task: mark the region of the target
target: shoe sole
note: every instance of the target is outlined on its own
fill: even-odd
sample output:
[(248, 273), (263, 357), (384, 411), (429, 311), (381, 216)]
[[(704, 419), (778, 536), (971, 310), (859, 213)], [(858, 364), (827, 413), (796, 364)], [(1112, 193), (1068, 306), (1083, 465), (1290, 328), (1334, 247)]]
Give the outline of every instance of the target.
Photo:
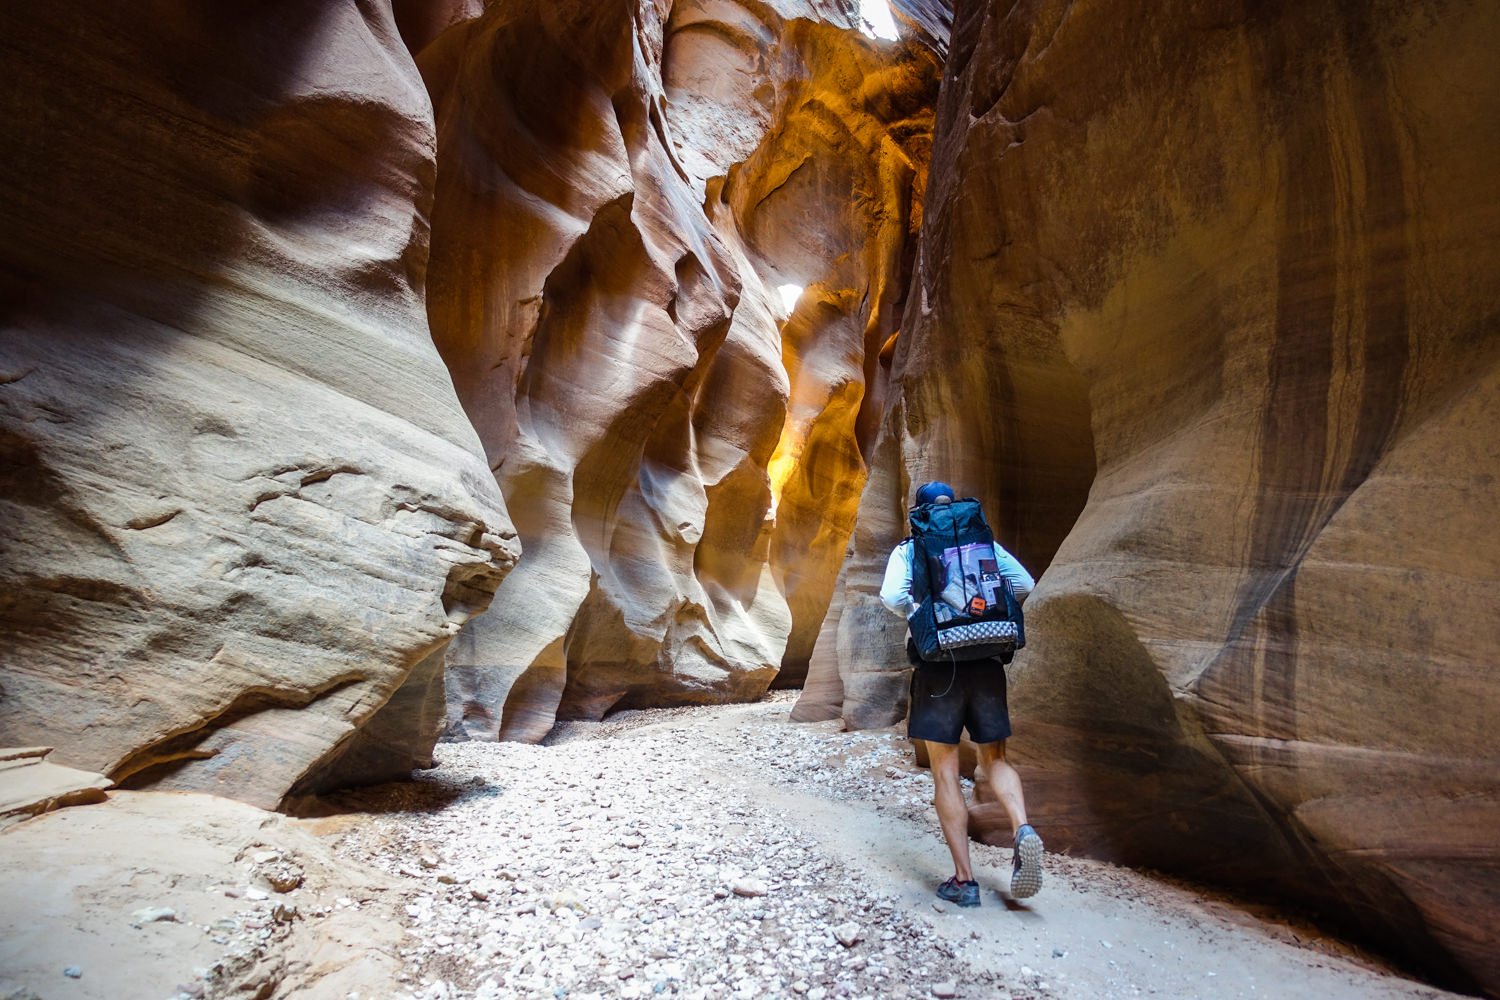
[(1044, 852), (1044, 845), (1041, 837), (1034, 832), (1022, 838), (1015, 848), (1016, 853), (1020, 860), (1019, 868), (1015, 870), (1012, 877), (1010, 893), (1013, 898), (1022, 899), (1034, 896), (1041, 890), (1043, 877), (1041, 864)]

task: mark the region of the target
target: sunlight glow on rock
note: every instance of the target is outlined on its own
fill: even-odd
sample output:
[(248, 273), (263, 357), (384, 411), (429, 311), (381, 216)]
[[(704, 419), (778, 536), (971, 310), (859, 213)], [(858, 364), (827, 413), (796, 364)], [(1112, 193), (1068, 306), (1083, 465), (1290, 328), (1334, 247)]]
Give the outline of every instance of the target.
[(804, 290), (804, 286), (793, 284), (784, 284), (777, 287), (785, 312), (788, 316), (793, 312)]
[(888, 4), (887, 0), (860, 0), (861, 31), (869, 37), (886, 40), (896, 40), (899, 36), (898, 30)]

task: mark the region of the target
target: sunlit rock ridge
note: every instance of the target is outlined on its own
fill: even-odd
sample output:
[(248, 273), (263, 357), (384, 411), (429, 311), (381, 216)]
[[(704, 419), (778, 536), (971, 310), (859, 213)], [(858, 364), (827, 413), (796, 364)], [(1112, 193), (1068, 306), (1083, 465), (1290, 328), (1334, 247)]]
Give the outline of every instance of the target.
[(1500, 148), (1500, 9), (1489, 3), (1095, 4), (1026, 0), (1004, 4), (959, 2), (940, 104), (920, 254), (845, 580), (817, 649), (798, 715), (873, 727), (899, 721), (905, 709), (901, 626), (878, 605), (879, 577), (915, 482), (938, 476), (985, 500), (1003, 540), (1042, 578), (1027, 608), (1030, 645), (1012, 668), (1013, 752), (1025, 774), (1032, 815), (1054, 846), (1290, 893), (1346, 918), (1452, 984), (1500, 992), (1500, 761), (1490, 726), (1500, 709), (1500, 479), (1500, 191), (1493, 182)]

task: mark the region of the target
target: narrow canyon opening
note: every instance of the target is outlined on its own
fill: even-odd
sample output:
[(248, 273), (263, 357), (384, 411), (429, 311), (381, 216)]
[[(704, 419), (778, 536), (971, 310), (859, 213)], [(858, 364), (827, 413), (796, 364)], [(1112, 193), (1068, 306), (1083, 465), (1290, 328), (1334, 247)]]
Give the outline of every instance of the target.
[(566, 10), (515, 2), (444, 32), (414, 53), (434, 102), (439, 137), (427, 306), (433, 334), (516, 520), (523, 555), (489, 610), (465, 630), (447, 664), (454, 731), (475, 738), (542, 739), (555, 719), (599, 718), (616, 709), (748, 699), (803, 682), (837, 584), (867, 478), (919, 236), (944, 38), (898, 39), (888, 7), (870, 3), (853, 19), (782, 12), (756, 3), (677, 3), (664, 18), (630, 3)]
[[(655, 733), (691, 768), (685, 725), (714, 731), (725, 762), (742, 738), (766, 770), (739, 793), (794, 801), (831, 830), (855, 819), (807, 804), (831, 792), (879, 798), (889, 845), (932, 832), (911, 809), (906, 631), (878, 594), (917, 483), (939, 478), (982, 500), (1003, 545), (1040, 579), (1026, 606), (1027, 645), (1006, 674), (1016, 727), (1008, 748), (1050, 852), (1176, 874), (1315, 912), (1438, 984), (1494, 996), (1500, 981), (1500, 761), (1490, 731), (1500, 703), (1500, 195), (1492, 179), (1500, 151), (1500, 5), (1473, 0), (1227, 4), (1040, 0), (373, 0), (259, 5), (81, 0), (0, 6), (8, 86), (0, 108), (0, 755), (1, 847), (75, 827), (107, 845), (111, 820), (196, 844), (184, 794), (235, 839), (227, 863), (280, 871), (254, 830), (281, 830), (311, 859), (320, 837), (284, 815), (349, 788), (427, 776), (464, 803), (505, 789), (464, 785), (480, 761), (537, 761), (578, 731), (632, 733), (642, 708), (666, 712), (608, 752), (648, 770)], [(776, 824), (703, 795), (723, 823), (817, 858), (832, 887), (844, 869)], [(609, 823), (586, 763), (556, 752), (576, 803)], [(986, 802), (972, 812), (977, 840), (1007, 852), (1011, 831)], [(773, 783), (778, 738), (813, 776)]]

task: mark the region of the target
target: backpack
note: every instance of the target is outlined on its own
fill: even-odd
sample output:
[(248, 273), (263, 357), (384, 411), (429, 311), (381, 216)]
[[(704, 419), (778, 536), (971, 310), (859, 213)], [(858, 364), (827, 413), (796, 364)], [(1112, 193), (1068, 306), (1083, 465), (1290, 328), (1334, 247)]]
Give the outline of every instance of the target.
[(1006, 662), (1025, 644), (1024, 625), (1020, 604), (1009, 581), (1002, 576), (995, 553), (993, 535), (977, 499), (960, 499), (947, 504), (925, 504), (910, 510), (912, 557), (912, 593), (919, 607), (908, 621), (916, 653), (925, 661), (967, 660), (998, 657)]

